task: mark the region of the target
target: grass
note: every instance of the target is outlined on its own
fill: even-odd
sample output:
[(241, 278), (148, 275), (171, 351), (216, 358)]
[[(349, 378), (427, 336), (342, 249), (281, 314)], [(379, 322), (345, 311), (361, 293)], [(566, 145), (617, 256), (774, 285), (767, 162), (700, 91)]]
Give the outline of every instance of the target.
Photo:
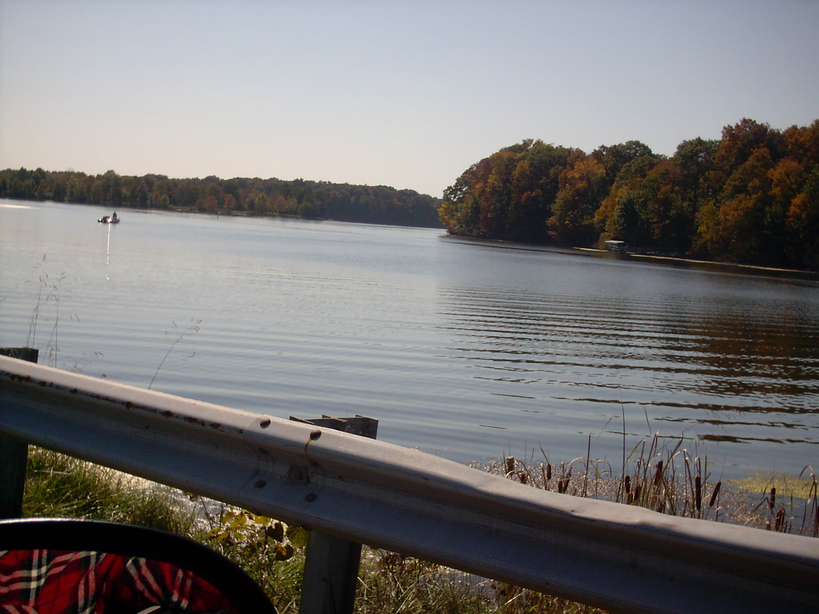
[[(65, 271), (55, 278), (50, 277), (44, 269), (39, 276), (39, 287), (36, 303), (29, 321), (29, 330), (26, 342), (26, 347), (35, 347), (38, 325), (41, 319), (47, 319), (41, 312), (47, 303), (53, 303), (54, 307), (53, 325), (46, 347), (46, 363), (56, 367), (59, 348), (59, 334), (61, 293), (66, 295), (66, 290), (62, 287), (62, 283), (67, 277)], [(45, 269), (47, 261), (45, 254), (36, 268)], [(71, 319), (76, 317), (75, 313), (70, 315)]]
[(240, 564), (268, 593), (281, 612), (297, 612), (303, 562), (303, 555), (300, 549), (293, 548), (290, 559), (276, 554), (276, 549), (289, 542), (284, 535), (278, 540), (271, 530), (281, 523), (196, 497), (104, 467), (29, 445), (23, 512), (24, 517), (66, 517), (105, 520), (138, 525), (170, 531), (204, 543)]
[(383, 551), (371, 551), (362, 559), (355, 611), (359, 614), (511, 614), (595, 614), (605, 612), (599, 609), (555, 597), (473, 576), (413, 558)]
[[(113, 520), (168, 530), (197, 539), (237, 562), (261, 585), (282, 614), (298, 612), (307, 532), (265, 517), (140, 480), (119, 472), (30, 446), (24, 506), (24, 516), (62, 516)], [(530, 486), (571, 495), (599, 498), (650, 508), (664, 513), (741, 524), (817, 537), (819, 530), (816, 476), (808, 469), (797, 479), (781, 476), (725, 485), (711, 480), (706, 460), (691, 456), (678, 441), (665, 445), (657, 435), (638, 444), (624, 459), (624, 472), (618, 477), (606, 462), (585, 457), (567, 463), (553, 464), (531, 458), (524, 461), (510, 457), (479, 467)], [(363, 548), (355, 611), (360, 614), (534, 614), (597, 614), (604, 610), (481, 578), (394, 553)]]
[[(200, 331), (201, 320), (195, 320), (191, 318), (190, 323), (180, 332), (176, 332), (173, 336), (167, 330), (165, 334), (166, 339), (174, 338), (169, 348), (163, 357), (156, 370), (147, 388), (150, 390), (154, 382), (166, 360), (174, 348), (188, 335), (196, 333)], [(172, 325), (173, 329), (177, 329), (177, 323), (173, 320)], [(192, 354), (189, 358), (193, 358)]]
[(161, 529), (185, 535), (190, 533), (193, 527), (195, 514), (179, 505), (169, 489), (145, 488), (145, 482), (128, 475), (50, 451), (30, 446), (23, 505), (23, 516), (54, 517), (69, 517), (115, 521)]

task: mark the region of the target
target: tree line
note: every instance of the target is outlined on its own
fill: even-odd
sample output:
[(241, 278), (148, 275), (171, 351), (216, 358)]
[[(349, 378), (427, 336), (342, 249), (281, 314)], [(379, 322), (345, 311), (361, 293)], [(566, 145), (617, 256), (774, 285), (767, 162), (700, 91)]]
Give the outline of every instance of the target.
[(441, 227), (438, 211), (442, 200), (410, 190), (398, 190), (392, 187), (339, 184), (298, 179), (292, 180), (249, 178), (222, 179), (212, 176), (201, 179), (175, 179), (162, 175), (124, 176), (111, 170), (103, 174), (93, 175), (71, 171), (57, 172), (22, 169), (0, 171), (0, 197), (27, 200), (34, 200), (148, 209), (171, 210), (221, 214), (294, 217), (421, 227)]
[(724, 128), (720, 140), (693, 139), (682, 142), (671, 157), (654, 154), (649, 147), (638, 141), (600, 147), (591, 153), (531, 140), (507, 147), (471, 166), (445, 192), (439, 217), (450, 234), (482, 238), (579, 247), (601, 247), (609, 239), (625, 241), (631, 248), (642, 252), (757, 265), (819, 270), (819, 119), (807, 127), (792, 126), (782, 132), (748, 118)]

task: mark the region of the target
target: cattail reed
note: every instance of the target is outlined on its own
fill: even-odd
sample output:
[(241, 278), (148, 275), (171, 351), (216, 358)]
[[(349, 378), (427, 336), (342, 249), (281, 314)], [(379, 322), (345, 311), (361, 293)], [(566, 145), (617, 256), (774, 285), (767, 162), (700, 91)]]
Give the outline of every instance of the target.
[(570, 480), (570, 476), (566, 476), (565, 478), (558, 478), (558, 493), (564, 494), (567, 492)]
[(657, 485), (659, 484), (662, 478), (663, 466), (663, 461), (662, 459), (657, 462), (655, 475), (654, 478), (654, 484)]
[(624, 478), (624, 482), (625, 500), (627, 504), (631, 504), (633, 501), (633, 496), (631, 490), (631, 480), (630, 475), (626, 474)]
[(719, 492), (721, 487), (721, 481), (718, 481), (716, 484), (712, 494), (709, 501), (709, 508), (713, 507), (716, 501)]
[(541, 472), (543, 479), (543, 486), (544, 490), (549, 490), (549, 482), (551, 478), (551, 466), (548, 462), (544, 467), (544, 463), (540, 463)]
[[(566, 495), (599, 497), (603, 496), (627, 505), (640, 506), (666, 514), (750, 524), (779, 532), (792, 532), (819, 537), (819, 483), (812, 469), (804, 485), (806, 492), (804, 513), (799, 515), (799, 526), (795, 527), (796, 519), (783, 504), (791, 497), (788, 483), (774, 487), (776, 476), (759, 492), (762, 499), (753, 509), (734, 511), (738, 499), (728, 483), (724, 489), (721, 480), (710, 486), (708, 459), (692, 456), (681, 440), (670, 446), (661, 445), (658, 433), (652, 439), (639, 442), (625, 458), (623, 473), (617, 477), (605, 459), (592, 459), (589, 443), (586, 457), (580, 457), (568, 463), (551, 464), (545, 452), (539, 469), (511, 456), (502, 456), (490, 466), (492, 471), (515, 481)], [(571, 481), (573, 472), (579, 478), (582, 471), (582, 480)]]
[(780, 508), (776, 515), (775, 520), (775, 531), (780, 532), (784, 532), (785, 518), (785, 512), (784, 508)]
[(514, 472), (515, 468), (515, 458), (510, 456), (505, 459), (506, 463), (506, 471), (507, 475), (511, 474)]

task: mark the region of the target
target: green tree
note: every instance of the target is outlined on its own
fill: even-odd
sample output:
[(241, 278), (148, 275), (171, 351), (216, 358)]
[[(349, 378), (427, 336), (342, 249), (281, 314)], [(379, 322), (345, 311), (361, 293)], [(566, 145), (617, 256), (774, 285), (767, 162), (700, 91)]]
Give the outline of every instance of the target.
[(606, 235), (626, 240), (630, 245), (663, 253), (683, 254), (688, 251), (691, 233), (694, 221), (681, 196), (681, 170), (673, 160), (661, 160), (643, 176), (634, 175), (622, 186), (618, 180), (595, 217), (599, 225), (605, 220)]
[(454, 184), (445, 189), (443, 195), (443, 203), (439, 210), (440, 220), (450, 234), (462, 236), (479, 236), (480, 228), (479, 207), (477, 199), (471, 188), (478, 165), (473, 165), (458, 177)]
[(503, 149), (473, 165), (458, 178), (455, 183), (444, 191), (444, 201), (439, 211), (441, 221), (451, 234), (537, 243), (551, 242), (547, 222), (552, 213), (552, 204), (559, 190), (559, 178), (568, 161), (571, 150), (545, 144), (541, 141), (526, 140), (520, 143)]
[(524, 151), (519, 154), (517, 163), (511, 177), (511, 200), (506, 224), (508, 238), (514, 241), (533, 243), (547, 243), (550, 239), (548, 232), (548, 220), (552, 214), (552, 204), (556, 198), (559, 190), (559, 178), (566, 165), (571, 153), (569, 149), (545, 144), (541, 141), (535, 141)]
[(635, 161), (642, 159), (642, 176), (659, 159), (648, 146), (639, 141), (632, 140), (625, 143), (609, 146), (602, 146), (595, 150), (591, 155), (603, 165), (609, 185), (613, 185), (617, 181), (624, 182), (628, 180), (629, 175), (633, 174), (635, 165), (626, 170), (624, 176), (620, 176), (626, 166)]

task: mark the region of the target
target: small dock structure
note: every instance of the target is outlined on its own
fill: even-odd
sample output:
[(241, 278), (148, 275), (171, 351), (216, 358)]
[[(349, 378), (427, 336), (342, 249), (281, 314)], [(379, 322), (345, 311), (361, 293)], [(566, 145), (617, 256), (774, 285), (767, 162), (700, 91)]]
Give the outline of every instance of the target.
[(619, 253), (623, 254), (627, 253), (628, 247), (625, 241), (619, 240), (606, 240), (605, 243), (607, 251), (614, 253)]

